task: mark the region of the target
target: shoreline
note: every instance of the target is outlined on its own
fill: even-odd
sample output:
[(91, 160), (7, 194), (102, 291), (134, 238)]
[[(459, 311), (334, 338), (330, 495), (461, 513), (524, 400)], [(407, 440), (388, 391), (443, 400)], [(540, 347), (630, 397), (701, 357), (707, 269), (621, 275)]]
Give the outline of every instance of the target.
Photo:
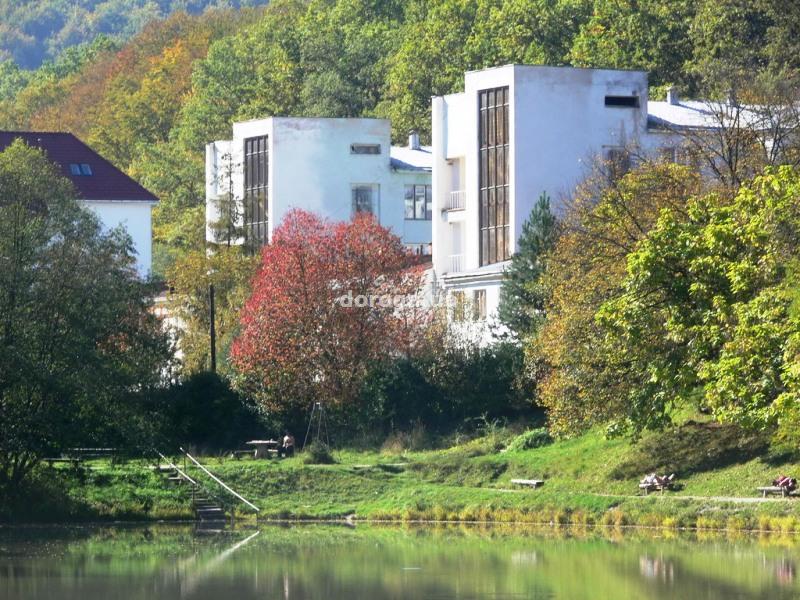
[[(643, 530), (658, 531), (758, 533), (800, 535), (800, 501), (796, 504), (792, 498), (761, 498), (733, 497), (720, 501), (713, 497), (675, 496), (663, 498), (648, 496), (613, 496), (633, 500), (644, 500), (651, 498), (666, 508), (687, 502), (705, 501), (702, 506), (696, 506), (679, 518), (672, 517), (667, 511), (626, 511), (616, 506), (601, 512), (590, 512), (567, 504), (537, 509), (518, 509), (475, 507), (463, 513), (465, 517), (440, 516), (447, 513), (445, 507), (435, 506), (423, 511), (399, 507), (394, 511), (368, 514), (322, 514), (314, 515), (281, 511), (260, 515), (238, 511), (219, 523), (253, 525), (265, 524), (286, 525), (317, 524), (355, 526), (360, 524), (397, 525), (431, 525), (531, 526), (553, 528), (581, 528), (589, 530)], [(37, 518), (21, 520), (0, 519), (0, 528), (93, 527), (111, 526), (118, 527), (131, 527), (153, 525), (194, 525), (214, 523), (185, 517), (167, 518), (140, 514), (133, 518), (104, 518), (99, 515), (88, 515), (84, 518), (58, 519)], [(758, 510), (759, 504), (793, 508), (797, 514), (769, 514)], [(607, 498), (611, 495), (597, 495)]]
[[(454, 520), (394, 520), (363, 518), (346, 519), (326, 518), (275, 518), (249, 519), (237, 517), (232, 527), (220, 529), (224, 531), (234, 532), (238, 526), (244, 525), (249, 530), (260, 525), (277, 526), (313, 526), (318, 525), (354, 527), (359, 525), (400, 527), (405, 526), (437, 527), (442, 526), (469, 526), (499, 528), (519, 526), (552, 531), (571, 532), (578, 530), (586, 532), (610, 532), (623, 533), (642, 532), (657, 533), (662, 532), (696, 534), (700, 533), (761, 535), (774, 536), (788, 536), (800, 542), (800, 530), (784, 531), (786, 530), (715, 527), (660, 526), (637, 524), (612, 525), (600, 523), (593, 523), (540, 521)], [(193, 520), (160, 520), (111, 520), (40, 522), (0, 522), (0, 530), (100, 528), (138, 528), (156, 525), (171, 526), (194, 526), (205, 522)], [(231, 523), (229, 519), (225, 521), (205, 521), (206, 524), (220, 523), (227, 526)]]

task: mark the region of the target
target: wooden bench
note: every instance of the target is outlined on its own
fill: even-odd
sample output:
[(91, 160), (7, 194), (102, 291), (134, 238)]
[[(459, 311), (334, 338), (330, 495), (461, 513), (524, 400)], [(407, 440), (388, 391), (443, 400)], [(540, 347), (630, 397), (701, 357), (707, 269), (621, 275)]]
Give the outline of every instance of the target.
[(84, 460), (102, 458), (112, 458), (117, 451), (115, 448), (69, 448), (65, 454), (70, 457), (77, 458)]
[(67, 463), (71, 465), (76, 468), (79, 466), (83, 459), (76, 457), (52, 457), (50, 458), (43, 458), (42, 460), (48, 463), (48, 466), (52, 468), (54, 464), (59, 463)]
[(511, 484), (527, 487), (534, 489), (543, 485), (544, 481), (543, 480), (529, 479), (512, 479)]
[(652, 483), (640, 483), (638, 488), (644, 491), (646, 495), (650, 493), (650, 491), (658, 491), (663, 494), (664, 490), (668, 490), (672, 488), (674, 481), (666, 481), (662, 483), (650, 482)]
[(793, 492), (786, 486), (766, 486), (762, 487), (758, 487), (757, 490), (763, 495), (761, 496), (765, 498), (770, 494), (780, 495), (782, 497), (788, 497)]

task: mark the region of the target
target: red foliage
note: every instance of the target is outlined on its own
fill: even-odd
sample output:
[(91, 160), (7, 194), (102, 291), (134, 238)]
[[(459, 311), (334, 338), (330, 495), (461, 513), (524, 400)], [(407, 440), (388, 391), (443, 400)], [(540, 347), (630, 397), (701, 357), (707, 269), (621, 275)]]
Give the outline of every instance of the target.
[[(411, 267), (411, 258), (399, 239), (368, 215), (356, 217), (352, 222), (332, 223), (307, 212), (294, 209), (274, 232), (273, 241), (263, 249), (261, 266), (252, 283), (252, 294), (241, 313), (241, 331), (232, 348), (232, 360), (248, 388), (269, 408), (287, 408), (318, 400), (335, 403), (353, 402), (370, 364), (410, 350), (415, 332), (425, 320), (428, 311), (411, 300), (419, 293), (424, 271), (419, 267)], [(400, 308), (394, 298), (407, 300)]]

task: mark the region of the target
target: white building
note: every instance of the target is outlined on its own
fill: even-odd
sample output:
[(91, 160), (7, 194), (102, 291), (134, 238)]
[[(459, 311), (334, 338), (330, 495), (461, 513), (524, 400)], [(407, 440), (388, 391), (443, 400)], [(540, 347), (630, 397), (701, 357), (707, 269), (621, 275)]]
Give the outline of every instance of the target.
[(229, 197), (240, 203), (246, 239), (258, 245), (268, 241), (288, 210), (299, 208), (332, 220), (349, 220), (357, 212), (365, 211), (375, 214), (381, 224), (389, 228), (417, 253), (430, 254), (431, 240), (431, 149), (420, 146), (417, 135), (410, 135), (408, 147), (391, 147), (389, 120), (358, 118), (337, 119), (315, 118), (271, 117), (263, 119), (234, 123), (232, 140), (211, 142), (206, 148), (206, 204), (207, 240), (217, 241), (212, 224), (220, 220), (219, 199)]
[(455, 305), (466, 302), (477, 319), (484, 321), (486, 333), (496, 314), (502, 278), (524, 223), (538, 198), (546, 193), (556, 214), (563, 212), (565, 199), (572, 196), (577, 184), (586, 176), (595, 159), (614, 160), (632, 146), (641, 145), (648, 133), (648, 81), (646, 72), (511, 65), (466, 73), (464, 92), (433, 98), (432, 113), (433, 193), (433, 266), (438, 286)]
[(136, 252), (137, 270), (143, 278), (151, 272), (152, 252), (151, 208), (159, 201), (156, 197), (77, 138), (71, 134), (59, 132), (30, 132), (0, 131), (0, 150), (6, 149), (15, 139), (20, 139), (30, 146), (42, 149), (49, 159), (60, 167), (63, 175), (71, 180), (83, 205), (95, 212), (104, 227), (110, 229), (123, 226), (131, 237)]

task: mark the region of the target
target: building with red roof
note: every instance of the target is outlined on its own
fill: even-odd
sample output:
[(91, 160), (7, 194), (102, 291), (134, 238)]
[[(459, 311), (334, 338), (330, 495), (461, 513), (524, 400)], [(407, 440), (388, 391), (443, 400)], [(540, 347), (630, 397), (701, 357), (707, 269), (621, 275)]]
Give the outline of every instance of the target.
[(108, 228), (123, 226), (131, 237), (137, 254), (137, 266), (142, 277), (150, 273), (152, 260), (152, 237), (151, 214), (152, 208), (159, 199), (72, 134), (60, 132), (0, 131), (0, 151), (5, 149), (16, 139), (20, 139), (30, 146), (40, 148), (61, 170), (62, 174), (72, 182), (81, 201), (98, 216), (104, 226)]

